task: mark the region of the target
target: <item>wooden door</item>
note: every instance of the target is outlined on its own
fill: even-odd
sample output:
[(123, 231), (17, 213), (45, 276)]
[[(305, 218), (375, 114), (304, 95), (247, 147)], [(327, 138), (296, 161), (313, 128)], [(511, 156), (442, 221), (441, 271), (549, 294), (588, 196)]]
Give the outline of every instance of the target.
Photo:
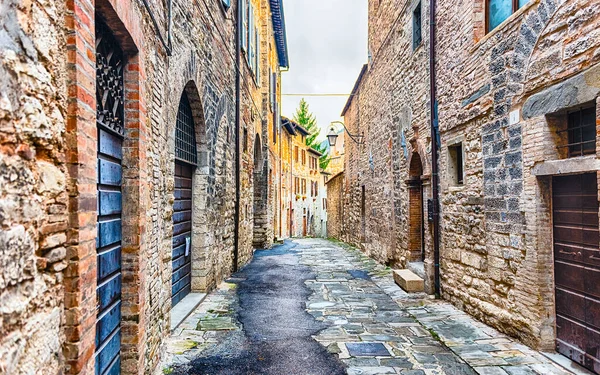
[(173, 272), (172, 275), (172, 305), (175, 305), (183, 299), (191, 290), (191, 240), (192, 218), (192, 185), (193, 167), (183, 163), (177, 162), (175, 166), (175, 197), (173, 219), (173, 238), (172, 261)]
[(579, 175), (555, 177), (553, 181), (553, 208), (556, 299), (557, 351), (591, 370), (600, 373), (600, 263), (598, 201), (598, 191), (596, 173)]
[(98, 131), (97, 154), (97, 204), (98, 216), (96, 245), (97, 253), (97, 272), (96, 307), (97, 311), (95, 345), (95, 374), (120, 374), (121, 318), (121, 289), (122, 279), (121, 256), (122, 220), (122, 146), (124, 134), (123, 87), (123, 78), (124, 56), (113, 36), (100, 19), (96, 21), (96, 63), (97, 67), (96, 80), (97, 114), (96, 122)]
[(191, 238), (193, 205), (192, 198), (193, 187), (192, 180), (197, 164), (197, 149), (195, 133), (195, 126), (191, 106), (185, 90), (181, 97), (179, 105), (175, 133), (175, 182), (173, 216), (172, 261), (172, 305), (174, 306), (191, 292), (191, 260), (192, 242)]
[(307, 235), (307, 217), (305, 216), (303, 216), (303, 237), (306, 237)]

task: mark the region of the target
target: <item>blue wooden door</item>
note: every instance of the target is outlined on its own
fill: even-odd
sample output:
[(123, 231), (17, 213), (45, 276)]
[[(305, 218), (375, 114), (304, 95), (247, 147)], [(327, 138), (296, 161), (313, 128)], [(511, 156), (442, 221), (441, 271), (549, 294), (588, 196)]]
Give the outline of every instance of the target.
[(193, 176), (197, 161), (197, 153), (195, 131), (191, 106), (185, 91), (181, 98), (178, 111), (175, 138), (175, 188), (174, 192), (175, 198), (173, 210), (172, 275), (172, 305), (174, 306), (191, 292), (191, 253), (192, 243), (191, 238), (193, 203), (192, 199), (193, 187)]
[(97, 250), (97, 312), (95, 346), (95, 375), (120, 374), (121, 318), (121, 289), (122, 279), (121, 256), (122, 221), (122, 146), (124, 133), (123, 88), (123, 54), (107, 27), (97, 19), (96, 32), (96, 70), (97, 126), (98, 132), (97, 171), (98, 217), (96, 246)]

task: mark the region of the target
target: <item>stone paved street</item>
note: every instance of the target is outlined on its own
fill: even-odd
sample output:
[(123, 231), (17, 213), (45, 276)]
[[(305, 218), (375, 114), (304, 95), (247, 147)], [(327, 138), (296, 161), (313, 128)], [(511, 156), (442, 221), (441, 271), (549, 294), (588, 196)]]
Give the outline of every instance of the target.
[(548, 356), (533, 350), (486, 326), (445, 302), (432, 300), (426, 295), (409, 295), (394, 284), (390, 269), (378, 264), (355, 249), (321, 239), (304, 239), (291, 241), (272, 250), (257, 252), (253, 261), (209, 296), (174, 332), (167, 345), (167, 353), (161, 367), (162, 373), (187, 374), (404, 374), (412, 375), (439, 374), (527, 375), (577, 374), (586, 372), (575, 368), (569, 371), (550, 360)]

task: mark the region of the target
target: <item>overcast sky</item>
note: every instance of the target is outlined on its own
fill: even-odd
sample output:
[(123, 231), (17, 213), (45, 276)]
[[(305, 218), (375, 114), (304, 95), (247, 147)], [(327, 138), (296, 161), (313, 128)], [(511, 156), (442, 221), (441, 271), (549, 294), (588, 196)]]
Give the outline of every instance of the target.
[[(308, 93), (325, 94), (350, 93), (363, 64), (367, 61), (367, 44), (368, 0), (284, 0), (284, 6), (290, 65), (290, 70), (282, 75), (282, 94), (304, 94)], [(310, 97), (305, 98), (322, 129), (320, 138), (324, 139), (331, 121), (340, 120), (340, 114), (348, 97)], [(282, 100), (282, 115), (292, 118), (302, 97), (283, 95)]]

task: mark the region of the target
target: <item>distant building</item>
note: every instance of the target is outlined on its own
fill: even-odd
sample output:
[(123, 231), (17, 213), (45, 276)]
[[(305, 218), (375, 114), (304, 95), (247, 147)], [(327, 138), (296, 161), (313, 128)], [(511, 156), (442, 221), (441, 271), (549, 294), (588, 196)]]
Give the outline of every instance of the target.
[(286, 215), (280, 220), (286, 226), (282, 230), (282, 238), (291, 237), (323, 237), (325, 232), (326, 214), (323, 207), (326, 193), (322, 191), (324, 187), (324, 177), (319, 166), (319, 159), (323, 154), (306, 145), (306, 137), (310, 134), (307, 130), (292, 120), (282, 117), (282, 127), (285, 131), (286, 136), (283, 142), (282, 167), (283, 192), (281, 206)]

